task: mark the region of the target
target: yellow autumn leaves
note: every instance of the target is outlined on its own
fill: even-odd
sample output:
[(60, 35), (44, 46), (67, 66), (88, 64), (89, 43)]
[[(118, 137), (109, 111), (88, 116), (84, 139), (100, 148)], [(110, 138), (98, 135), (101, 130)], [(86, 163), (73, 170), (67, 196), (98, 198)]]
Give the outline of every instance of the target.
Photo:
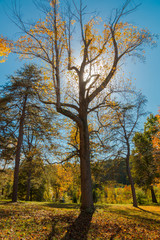
[(67, 48), (67, 39), (65, 31), (65, 21), (62, 20), (60, 15), (58, 12), (54, 14), (51, 10), (46, 16), (46, 17), (44, 21), (39, 20), (35, 25), (30, 28), (26, 35), (20, 37), (15, 43), (15, 48), (18, 50), (16, 51), (21, 53), (21, 57), (25, 58), (29, 56), (30, 57), (37, 57), (42, 59), (50, 64), (56, 64), (55, 56), (55, 51), (58, 51), (58, 55), (59, 61), (64, 52)]
[(6, 39), (2, 36), (0, 36), (0, 63), (5, 62), (6, 58), (11, 51), (9, 45), (9, 44)]
[(156, 115), (158, 122), (158, 130), (154, 136), (152, 140), (154, 151), (154, 155), (157, 156), (158, 155), (159, 157), (160, 145), (160, 110), (158, 115)]

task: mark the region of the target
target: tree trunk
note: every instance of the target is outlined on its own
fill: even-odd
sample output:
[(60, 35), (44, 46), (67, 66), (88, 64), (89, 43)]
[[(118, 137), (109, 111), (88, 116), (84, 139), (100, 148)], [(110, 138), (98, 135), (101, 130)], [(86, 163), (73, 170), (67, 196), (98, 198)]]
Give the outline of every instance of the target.
[(57, 111), (73, 120), (77, 125), (79, 129), (80, 137), (80, 144), (79, 149), (80, 163), (81, 185), (81, 211), (89, 212), (93, 212), (94, 210), (93, 198), (92, 193), (92, 182), (91, 177), (90, 156), (90, 148), (89, 135), (87, 117), (87, 112), (89, 101), (85, 96), (86, 90), (85, 91), (86, 84), (83, 80), (84, 69), (85, 65), (85, 60), (84, 60), (81, 66), (81, 70), (79, 72), (79, 105), (78, 112), (79, 114), (77, 115), (73, 113), (68, 110), (62, 108), (60, 102), (60, 93), (61, 92), (57, 91)]
[(81, 210), (88, 212), (93, 212), (94, 210), (93, 200), (92, 191), (91, 171), (90, 164), (90, 156), (89, 137), (88, 127), (87, 118), (87, 112), (85, 116), (83, 111), (83, 125), (79, 128), (80, 132), (80, 163), (81, 181)]
[(32, 201), (32, 192), (33, 192), (31, 187), (30, 192), (30, 201)]
[(59, 200), (59, 187), (56, 187), (56, 191), (55, 200), (57, 203)]
[(28, 160), (28, 165), (29, 163), (28, 169), (28, 173), (27, 186), (27, 190), (26, 201), (29, 201), (30, 200), (30, 196), (31, 182), (31, 167), (32, 159), (31, 156)]
[(18, 185), (19, 172), (20, 158), (21, 148), (23, 140), (23, 130), (25, 115), (26, 103), (27, 99), (27, 95), (25, 95), (23, 106), (21, 118), (20, 117), (19, 133), (17, 145), (15, 161), (14, 178), (13, 188), (12, 201), (13, 202), (17, 202)]
[(155, 192), (152, 185), (150, 187), (152, 199), (153, 204), (154, 203), (158, 203), (157, 200), (155, 193)]
[(133, 205), (134, 207), (138, 207), (136, 195), (134, 184), (134, 183), (131, 173), (129, 161), (130, 155), (130, 147), (128, 143), (127, 146), (128, 150), (127, 148), (128, 153), (127, 151), (126, 162), (126, 166), (127, 174), (129, 179), (130, 185), (131, 183), (131, 188), (133, 201)]

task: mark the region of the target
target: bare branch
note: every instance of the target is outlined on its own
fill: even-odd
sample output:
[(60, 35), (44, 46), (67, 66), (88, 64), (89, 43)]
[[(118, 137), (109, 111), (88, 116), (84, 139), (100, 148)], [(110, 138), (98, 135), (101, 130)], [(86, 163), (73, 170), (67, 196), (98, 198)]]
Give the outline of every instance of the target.
[(131, 0), (126, 0), (121, 9), (120, 10), (116, 9), (116, 12), (115, 17), (111, 24), (112, 27), (115, 31), (115, 28), (117, 24), (123, 16), (128, 16), (126, 15), (130, 14), (136, 10), (141, 4), (134, 5), (136, 6), (134, 7), (133, 7), (127, 10), (127, 8), (131, 2)]

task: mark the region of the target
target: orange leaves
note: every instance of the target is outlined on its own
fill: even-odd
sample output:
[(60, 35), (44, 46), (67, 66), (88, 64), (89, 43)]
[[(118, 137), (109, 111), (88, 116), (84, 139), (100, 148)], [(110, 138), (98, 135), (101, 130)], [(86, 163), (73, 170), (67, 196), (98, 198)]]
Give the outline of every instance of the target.
[(55, 4), (59, 4), (59, 1), (57, 0), (50, 0), (50, 6), (52, 6), (52, 8)]
[(7, 56), (8, 56), (11, 51), (9, 45), (10, 44), (6, 41), (8, 40), (6, 39), (2, 36), (0, 36), (0, 63), (5, 62)]
[[(59, 59), (61, 58), (64, 52), (67, 48), (67, 41), (65, 29), (65, 21), (62, 20), (59, 13), (55, 13), (51, 9), (51, 12), (48, 12), (44, 21), (39, 20), (35, 25), (31, 27), (27, 34), (19, 38), (15, 44), (16, 51), (21, 54), (21, 56), (25, 58), (29, 56), (30, 57), (37, 57), (49, 63), (50, 64), (55, 64), (54, 56), (55, 56), (59, 55)], [(55, 4), (57, 5), (57, 1), (52, 1), (53, 9)]]
[(78, 145), (79, 147), (80, 141), (80, 137), (78, 128), (74, 125), (75, 126), (72, 126), (70, 134), (70, 138), (71, 144), (75, 145), (74, 146)]
[(56, 166), (57, 170), (57, 179), (59, 187), (59, 189), (61, 197), (63, 196), (64, 192), (67, 192), (68, 188), (69, 188), (71, 183), (72, 183), (73, 179), (72, 171), (70, 166), (66, 164), (65, 165), (61, 166), (63, 165), (58, 165)]
[[(160, 113), (157, 115), (156, 115), (158, 122), (157, 132), (153, 135), (152, 139), (153, 149), (153, 155), (155, 162), (156, 167), (157, 165), (157, 172), (159, 176), (160, 174)], [(158, 181), (156, 182), (159, 182), (159, 179), (157, 179)]]
[[(88, 55), (93, 57), (97, 55), (97, 54), (101, 54), (103, 52), (102, 47), (103, 49), (104, 38), (100, 33), (99, 28), (97, 28), (97, 24), (98, 26), (102, 20), (100, 17), (95, 18), (97, 19), (93, 19), (93, 18), (84, 25), (84, 36), (86, 44), (88, 44), (90, 42), (88, 51)], [(82, 54), (84, 49), (84, 47), (86, 46), (82, 45)]]
[(155, 156), (157, 152), (158, 153), (160, 150), (160, 114), (156, 115), (158, 122), (158, 130), (154, 136), (153, 136), (152, 140), (154, 151)]
[(137, 47), (143, 42), (146, 41), (151, 40), (149, 31), (144, 29), (138, 29), (137, 27), (127, 23), (124, 23), (120, 22), (120, 23), (116, 25), (115, 32), (115, 37), (116, 39), (119, 52), (119, 54), (123, 54), (125, 52), (127, 53), (134, 50)]
[(71, 20), (71, 25), (74, 25), (76, 21), (75, 20)]
[(59, 201), (67, 197), (68, 199), (68, 195), (65, 193), (68, 193), (69, 194), (75, 184), (73, 178), (75, 177), (73, 173), (74, 170), (72, 165), (68, 163), (66, 163), (62, 165), (58, 164), (56, 164), (49, 170), (48, 174), (51, 175), (49, 180), (48, 183), (46, 191), (45, 199), (52, 199), (54, 195), (55, 201)]
[[(80, 134), (79, 130), (76, 125), (73, 125), (69, 128), (71, 128), (70, 134), (69, 139), (70, 137), (70, 141), (73, 146), (78, 146), (79, 149), (80, 141)], [(89, 133), (90, 132), (94, 131), (93, 130), (93, 124), (89, 123), (88, 126)]]

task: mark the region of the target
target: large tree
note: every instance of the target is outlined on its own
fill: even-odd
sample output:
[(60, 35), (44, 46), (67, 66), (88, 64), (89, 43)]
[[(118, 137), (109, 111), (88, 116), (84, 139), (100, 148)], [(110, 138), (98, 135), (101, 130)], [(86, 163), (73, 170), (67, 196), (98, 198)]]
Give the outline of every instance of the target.
[[(100, 106), (105, 103), (105, 99), (109, 82), (113, 79), (120, 68), (121, 64), (126, 57), (131, 55), (131, 53), (136, 54), (145, 43), (151, 42), (152, 38), (151, 34), (145, 29), (140, 29), (130, 24), (122, 22), (122, 18), (135, 10), (137, 6), (130, 8), (130, 4), (131, 0), (126, 0), (122, 7), (115, 11), (115, 15), (111, 17), (108, 23), (104, 22), (99, 17), (89, 17), (86, 13), (86, 7), (81, 0), (77, 3), (73, 2), (67, 4), (65, 15), (62, 11), (64, 5), (57, 0), (51, 0), (46, 5), (39, 3), (39, 8), (43, 5), (44, 19), (39, 20), (36, 24), (29, 27), (22, 20), (17, 13), (16, 23), (25, 33), (14, 45), (13, 51), (22, 55), (33, 58), (40, 59), (47, 63), (50, 70), (50, 77), (53, 81), (51, 86), (54, 90), (54, 95), (44, 102), (54, 104), (58, 112), (68, 118), (75, 122), (79, 129), (80, 147), (79, 152), (80, 158), (81, 180), (81, 209), (85, 210), (89, 209), (93, 209), (92, 186), (91, 180), (90, 159), (90, 143), (88, 125), (88, 115)], [(77, 40), (79, 44), (75, 45)], [(99, 96), (103, 93), (103, 97)], [(98, 101), (94, 101), (98, 98)]]

